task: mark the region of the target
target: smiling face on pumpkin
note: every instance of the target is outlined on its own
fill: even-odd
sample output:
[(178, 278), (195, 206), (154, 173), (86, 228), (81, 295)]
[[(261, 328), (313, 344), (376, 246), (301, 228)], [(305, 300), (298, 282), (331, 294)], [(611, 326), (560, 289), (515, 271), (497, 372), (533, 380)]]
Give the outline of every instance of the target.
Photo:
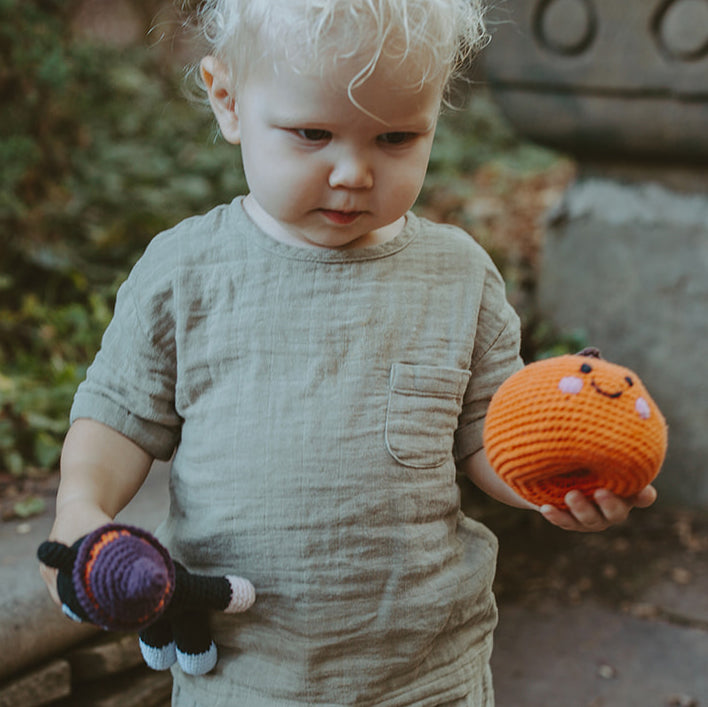
[(624, 370), (617, 370), (621, 367), (600, 361), (596, 368), (589, 362), (582, 362), (574, 374), (562, 377), (558, 384), (558, 389), (563, 393), (574, 395), (580, 394), (588, 384), (591, 391), (612, 400), (619, 400), (624, 394), (634, 400), (634, 408), (641, 419), (647, 420), (651, 418), (652, 411), (649, 402), (642, 395), (632, 396), (635, 383), (635, 378), (629, 373), (620, 378)]
[(637, 375), (628, 369), (600, 359), (587, 356), (567, 355), (533, 363), (509, 378), (498, 390), (489, 407), (484, 438), (487, 455), (498, 474), (520, 495), (537, 504), (550, 503), (558, 507), (566, 507), (563, 498), (569, 490), (578, 489), (589, 496), (598, 488), (607, 488), (621, 496), (631, 496), (649, 483), (658, 473), (666, 451), (667, 436), (664, 418)]

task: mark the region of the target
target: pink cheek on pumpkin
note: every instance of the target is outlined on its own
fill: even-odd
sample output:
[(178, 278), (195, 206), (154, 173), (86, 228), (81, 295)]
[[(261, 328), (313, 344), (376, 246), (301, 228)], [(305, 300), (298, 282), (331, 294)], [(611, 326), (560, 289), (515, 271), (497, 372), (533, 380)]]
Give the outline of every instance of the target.
[(641, 418), (646, 420), (650, 418), (651, 414), (649, 406), (647, 402), (644, 398), (640, 397), (635, 401), (635, 409)]
[(580, 392), (583, 386), (583, 381), (581, 378), (574, 376), (569, 376), (561, 379), (558, 386), (559, 390), (564, 393), (572, 394), (576, 394)]

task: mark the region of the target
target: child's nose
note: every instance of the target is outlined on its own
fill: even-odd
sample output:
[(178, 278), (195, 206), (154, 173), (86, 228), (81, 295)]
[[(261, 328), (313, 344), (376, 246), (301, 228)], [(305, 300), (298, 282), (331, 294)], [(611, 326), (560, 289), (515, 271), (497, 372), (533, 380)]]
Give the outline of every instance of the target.
[(356, 150), (346, 150), (341, 153), (332, 166), (329, 176), (329, 185), (333, 188), (366, 189), (373, 187), (373, 172), (365, 157)]

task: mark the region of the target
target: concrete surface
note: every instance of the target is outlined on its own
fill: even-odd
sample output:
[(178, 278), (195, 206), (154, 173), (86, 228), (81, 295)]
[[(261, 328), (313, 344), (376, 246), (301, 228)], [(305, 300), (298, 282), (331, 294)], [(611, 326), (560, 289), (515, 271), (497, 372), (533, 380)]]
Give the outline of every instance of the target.
[(708, 634), (706, 630), (654, 620), (641, 619), (589, 603), (578, 606), (559, 609), (557, 605), (536, 609), (502, 605), (493, 658), (497, 707), (672, 707), (708, 705)]
[(560, 206), (551, 216), (544, 245), (539, 287), (539, 305), (544, 317), (562, 332), (584, 330), (588, 344), (598, 347), (605, 358), (636, 371), (668, 421), (669, 445), (666, 461), (656, 485), (663, 497), (677, 504), (708, 509), (708, 477), (705, 473), (705, 461), (708, 456), (708, 377), (703, 374), (708, 331), (708, 192), (684, 193), (653, 183), (582, 177), (567, 190)]
[[(688, 567), (693, 581), (682, 586), (662, 578), (643, 588), (633, 605), (651, 607), (652, 611), (628, 613), (620, 607), (612, 608), (589, 597), (575, 605), (543, 604), (530, 608), (514, 602), (500, 602), (500, 623), (495, 638), (493, 665), (498, 707), (708, 707), (708, 570), (705, 553), (696, 553), (696, 566)], [(0, 664), (0, 681), (19, 674), (24, 668), (58, 654), (87, 635), (87, 630), (66, 620), (48, 598), (33, 558), (37, 546), (47, 535), (52, 519), (46, 514), (25, 524), (15, 521), (0, 524), (0, 645), (4, 656)], [(163, 464), (151, 474), (144, 488), (121, 516), (124, 521), (154, 528), (163, 516), (167, 505), (166, 470)]]

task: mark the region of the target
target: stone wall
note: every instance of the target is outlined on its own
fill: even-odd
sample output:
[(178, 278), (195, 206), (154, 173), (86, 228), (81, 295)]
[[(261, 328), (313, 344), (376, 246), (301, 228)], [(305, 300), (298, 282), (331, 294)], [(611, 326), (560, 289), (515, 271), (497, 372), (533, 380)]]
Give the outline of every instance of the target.
[(489, 25), (494, 38), (485, 54), (486, 76), (494, 88), (497, 101), (514, 125), (524, 134), (543, 143), (591, 160), (608, 159), (665, 160), (684, 163), (705, 163), (708, 157), (708, 3), (704, 0), (517, 0), (495, 3)]
[(581, 177), (566, 193), (561, 207), (551, 216), (545, 243), (539, 287), (539, 306), (560, 329), (584, 329), (589, 342), (599, 347), (606, 358), (631, 367), (640, 375), (667, 418), (669, 426), (669, 449), (663, 472), (656, 482), (664, 500), (683, 504), (708, 506), (708, 476), (704, 470), (708, 455), (708, 378), (703, 367), (708, 353), (708, 197), (701, 194), (681, 194), (653, 182), (627, 183), (599, 177)]

